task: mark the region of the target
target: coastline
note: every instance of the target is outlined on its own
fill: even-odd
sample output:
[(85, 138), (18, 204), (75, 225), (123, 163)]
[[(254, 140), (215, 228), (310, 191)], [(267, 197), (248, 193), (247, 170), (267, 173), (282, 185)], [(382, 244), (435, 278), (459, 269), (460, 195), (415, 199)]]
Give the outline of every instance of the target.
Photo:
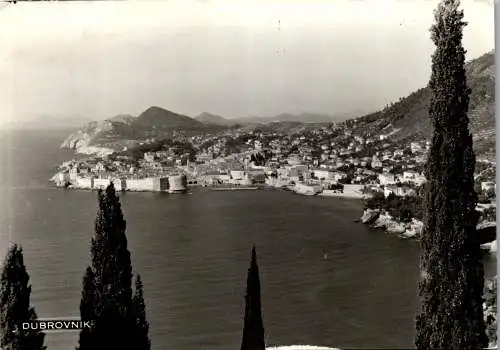
[[(386, 212), (379, 209), (364, 209), (363, 213), (359, 220), (363, 224), (375, 229), (383, 231), (387, 233), (396, 235), (402, 239), (409, 239), (418, 240), (423, 228), (423, 222), (417, 219), (413, 218), (408, 222), (403, 222), (394, 218)], [(496, 229), (496, 222), (490, 221), (483, 221), (477, 224), (477, 230), (487, 235), (487, 230)], [(482, 250), (495, 255), (497, 251), (497, 241), (495, 239), (481, 245)]]
[[(231, 184), (221, 185), (205, 185), (197, 184), (188, 186), (187, 183), (179, 187), (175, 186), (175, 189), (171, 189), (161, 186), (157, 188), (127, 188), (119, 185), (117, 191), (122, 193), (129, 192), (143, 192), (177, 194), (190, 194), (192, 188), (203, 188), (202, 192), (209, 191), (228, 191), (226, 192), (241, 191), (273, 190), (288, 191), (303, 196), (314, 196), (336, 198), (349, 200), (362, 201), (371, 197), (371, 195), (362, 192), (364, 185), (354, 185), (350, 184), (344, 185), (342, 190), (323, 190), (321, 185), (301, 183), (294, 185), (286, 185), (281, 181), (266, 181), (266, 184), (238, 185)], [(423, 229), (423, 222), (417, 219), (413, 218), (407, 222), (403, 222), (394, 218), (387, 212), (377, 209), (366, 209), (365, 207), (361, 216), (356, 222), (360, 222), (372, 228), (386, 232), (386, 233), (395, 235), (402, 239), (415, 239), (417, 240)], [(70, 184), (67, 182), (61, 183), (58, 178), (58, 173), (48, 180), (56, 184), (56, 188), (63, 188), (67, 190), (92, 191), (93, 192), (102, 187), (93, 185), (87, 186), (82, 186), (78, 183)], [(491, 254), (495, 254), (497, 250), (496, 240), (491, 240), (481, 244), (481, 249)], [(486, 229), (496, 223), (483, 221), (477, 225), (478, 230)], [(479, 211), (483, 207), (478, 207)]]
[(360, 219), (361, 223), (365, 224), (372, 228), (382, 230), (390, 234), (396, 235), (400, 238), (407, 239), (417, 239), (421, 233), (423, 228), (423, 222), (414, 218), (410, 221), (405, 223), (395, 219), (386, 212), (381, 212), (380, 210), (370, 209), (365, 209)]
[(350, 198), (351, 199), (366, 199), (370, 197), (368, 194), (364, 194), (359, 191), (353, 190), (349, 190), (341, 192), (330, 190), (325, 190), (317, 195), (324, 197)]

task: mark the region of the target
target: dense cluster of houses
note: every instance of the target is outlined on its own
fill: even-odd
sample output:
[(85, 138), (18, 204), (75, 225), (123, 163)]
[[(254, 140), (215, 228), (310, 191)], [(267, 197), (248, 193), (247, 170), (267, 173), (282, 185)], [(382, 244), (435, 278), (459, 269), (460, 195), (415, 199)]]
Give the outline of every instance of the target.
[[(345, 124), (333, 125), (293, 134), (249, 131), (246, 135), (239, 131), (235, 135), (226, 132), (219, 135), (195, 136), (187, 139), (196, 151), (195, 159), (190, 159), (189, 155), (171, 151), (146, 152), (139, 161), (133, 161), (126, 155), (97, 157), (62, 164), (62, 173), (79, 172), (75, 181), (88, 182), (92, 177), (94, 186), (112, 178), (126, 178), (134, 187), (133, 181), (184, 174), (188, 185), (194, 184), (210, 186), (223, 184), (240, 185), (271, 184), (278, 187), (300, 184), (328, 188), (333, 184), (343, 184), (362, 185), (368, 189), (398, 196), (411, 196), (417, 194), (416, 189), (426, 181), (422, 171), (429, 145), (427, 141), (416, 141), (401, 146), (388, 141), (386, 135), (365, 135), (347, 128)], [(495, 187), (494, 181), (487, 181), (481, 184), (483, 191)], [(236, 140), (240, 140), (236, 151), (230, 152), (228, 147), (235, 144)], [(257, 162), (257, 158), (264, 160)]]

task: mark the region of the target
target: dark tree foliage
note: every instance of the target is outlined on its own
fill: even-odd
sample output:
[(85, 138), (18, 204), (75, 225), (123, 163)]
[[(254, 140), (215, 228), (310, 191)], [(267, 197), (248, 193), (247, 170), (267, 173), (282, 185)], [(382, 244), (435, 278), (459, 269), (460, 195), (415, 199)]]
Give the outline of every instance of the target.
[(490, 207), (492, 208), (488, 208), (484, 209), (480, 216), (480, 220), (483, 221), (490, 221), (495, 222), (496, 220), (496, 208), (494, 207)]
[(138, 349), (147, 349), (149, 350), (151, 346), (149, 337), (148, 336), (149, 328), (149, 324), (146, 318), (146, 308), (143, 293), (143, 284), (139, 274), (138, 276), (137, 274), (135, 284), (135, 294), (133, 298), (133, 302), (136, 314), (135, 316), (136, 322), (136, 328), (138, 332), (139, 337), (138, 338), (140, 343), (138, 345)]
[(234, 137), (227, 137), (225, 140), (225, 154), (228, 155), (236, 153), (239, 153), (249, 148), (250, 147), (246, 144), (248, 140), (250, 140), (252, 136), (248, 135), (244, 134), (246, 135), (242, 135), (232, 138)]
[(22, 322), (35, 321), (37, 317), (35, 310), (30, 305), (31, 286), (29, 284), (29, 276), (25, 268), (22, 248), (14, 244), (9, 250), (6, 257), (0, 279), (0, 345), (1, 349), (18, 350), (38, 350), (47, 349), (44, 345), (44, 334), (36, 330), (22, 330)]
[(485, 320), (487, 329), (486, 332), (489, 340), (490, 346), (495, 346), (497, 343), (497, 278), (496, 276), (488, 281), (487, 282), (485, 288), (485, 307), (486, 305)]
[(241, 350), (265, 350), (265, 345), (264, 330), (261, 309), (260, 282), (259, 271), (256, 254), (255, 246), (253, 246), (252, 251), (251, 262), (247, 277), (247, 288), (245, 300), (246, 301), (243, 334)]
[(255, 163), (256, 166), (264, 166), (268, 160), (272, 157), (272, 153), (267, 150), (263, 150), (265, 151), (255, 153), (251, 155), (251, 157), (250, 161)]
[(339, 183), (335, 184), (329, 184), (328, 186), (328, 190), (331, 190), (343, 192), (344, 186), (343, 184)]
[(400, 98), (398, 101), (387, 106), (383, 110), (375, 112), (359, 118), (359, 123), (371, 123), (383, 120), (387, 120), (396, 123), (410, 113), (420, 110), (424, 112), (423, 108), (428, 97), (429, 92), (426, 88), (421, 88), (404, 98)]
[(140, 291), (136, 291), (142, 300), (138, 310), (133, 296), (132, 283), (132, 270), (130, 253), (127, 247), (127, 241), (125, 233), (126, 223), (123, 216), (119, 199), (116, 195), (113, 184), (110, 184), (105, 191), (98, 191), (98, 198), (99, 206), (95, 226), (95, 235), (91, 243), (92, 266), (88, 267), (83, 279), (83, 288), (80, 309), (81, 318), (85, 321), (91, 321), (95, 324), (91, 330), (85, 329), (81, 331), (78, 350), (98, 350), (113, 349), (134, 350), (149, 349), (149, 339), (147, 339), (147, 331), (137, 325), (145, 323), (144, 303), (142, 296), (142, 284), (140, 284)]
[(421, 245), (421, 271), (422, 277), (419, 288), (421, 299), (420, 311), (417, 316), (415, 343), (418, 349), (480, 349), (488, 346), (483, 315), (483, 297), (484, 275), (480, 245), (476, 232), (478, 216), (475, 210), (477, 196), (474, 190), (474, 175), (475, 159), (472, 138), (468, 128), (468, 110), (470, 90), (467, 85), (465, 71), (465, 51), (462, 46), (463, 13), (459, 8), (459, 0), (442, 0), (435, 13), (435, 23), (431, 28), (432, 39), (436, 45), (436, 50), (432, 58), (432, 73), (429, 84), (432, 94), (429, 112), (434, 131), (426, 171), (425, 217)]
[(176, 156), (180, 156), (186, 154), (191, 161), (194, 161), (197, 152), (193, 145), (189, 141), (173, 140), (169, 138), (165, 138), (154, 142), (145, 144), (134, 147), (128, 150), (121, 153), (123, 155), (129, 156), (132, 160), (137, 161), (143, 158), (144, 153), (153, 152), (166, 151), (170, 150)]
[(154, 142), (136, 146), (129, 149), (122, 154), (132, 158), (136, 160), (141, 159), (145, 153), (150, 152), (154, 152), (166, 150), (170, 146), (174, 143), (172, 140), (168, 138), (160, 140)]
[(349, 173), (346, 176), (338, 180), (338, 183), (341, 184), (351, 184), (354, 178), (354, 175)]
[(391, 193), (386, 198), (382, 192), (375, 192), (373, 196), (365, 201), (365, 207), (368, 209), (380, 209), (388, 212), (393, 217), (403, 222), (409, 222), (413, 218), (420, 220), (423, 220), (424, 215), (423, 198), (420, 196), (409, 196), (403, 197), (397, 196)]

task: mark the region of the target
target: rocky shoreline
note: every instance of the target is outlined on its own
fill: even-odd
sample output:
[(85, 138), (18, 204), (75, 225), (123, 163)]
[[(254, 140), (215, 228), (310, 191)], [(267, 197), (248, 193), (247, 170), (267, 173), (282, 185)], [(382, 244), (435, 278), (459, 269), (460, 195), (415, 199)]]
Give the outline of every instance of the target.
[(387, 213), (377, 209), (365, 209), (361, 218), (360, 219), (361, 223), (368, 225), (373, 228), (384, 230), (388, 233), (397, 235), (403, 238), (409, 239), (410, 238), (417, 238), (421, 234), (423, 226), (423, 222), (413, 218), (410, 222), (404, 223), (397, 220)]
[[(410, 222), (404, 223), (394, 218), (386, 212), (379, 209), (365, 209), (360, 219), (360, 222), (373, 228), (383, 230), (388, 233), (397, 235), (401, 238), (408, 239), (418, 239), (423, 230), (423, 222), (414, 218), (412, 218)], [(482, 243), (481, 248), (491, 253), (496, 253), (496, 222), (483, 221), (477, 225), (477, 232), (482, 238)]]

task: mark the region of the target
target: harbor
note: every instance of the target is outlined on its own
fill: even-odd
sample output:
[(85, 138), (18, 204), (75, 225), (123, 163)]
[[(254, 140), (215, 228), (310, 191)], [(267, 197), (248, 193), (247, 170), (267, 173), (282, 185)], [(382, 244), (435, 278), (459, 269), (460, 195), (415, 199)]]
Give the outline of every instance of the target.
[(257, 187), (214, 187), (210, 189), (213, 191), (234, 191), (257, 190), (260, 188), (256, 186)]

